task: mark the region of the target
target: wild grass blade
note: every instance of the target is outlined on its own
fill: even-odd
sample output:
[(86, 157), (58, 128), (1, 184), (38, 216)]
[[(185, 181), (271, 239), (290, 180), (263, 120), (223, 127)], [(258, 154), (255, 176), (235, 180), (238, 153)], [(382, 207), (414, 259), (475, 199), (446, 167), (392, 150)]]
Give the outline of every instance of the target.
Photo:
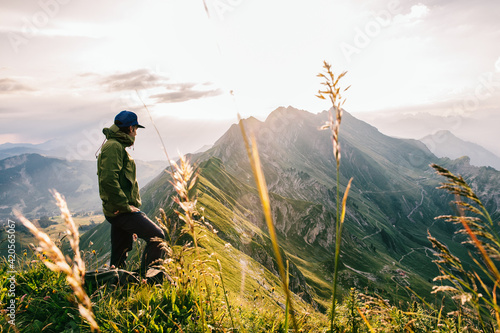
[(363, 320), (367, 326), (371, 333), (375, 333), (375, 331), (366, 317), (361, 310), (358, 307), (356, 308)]
[[(497, 299), (496, 290), (498, 286), (498, 282), (496, 282), (493, 289), (493, 302), (495, 305), (498, 304), (497, 301)], [(497, 324), (500, 323), (500, 311), (498, 309), (498, 305), (497, 307), (495, 310), (495, 317), (497, 321)]]
[[(286, 300), (285, 313), (285, 323), (284, 328), (285, 326), (285, 332), (288, 332), (289, 326), (289, 316), (290, 306), (288, 299)], [(289, 262), (287, 259), (286, 264), (286, 283), (288, 289), (289, 283)]]
[(463, 210), (459, 210), (461, 215), (460, 221), (462, 224), (467, 233), (474, 243), (481, 254), (489, 270), (493, 273), (496, 280), (496, 283), (500, 282), (500, 273), (498, 269), (491, 259), (482, 245), (482, 243), (478, 240), (476, 236), (472, 231), (463, 215)]
[(162, 137), (154, 122), (150, 112), (139, 93), (137, 89), (135, 89), (137, 95), (139, 99), (143, 105), (147, 112), (149, 116), (155, 130), (159, 138), (163, 148), (165, 154), (170, 166), (170, 171), (173, 172), (174, 172), (173, 166), (168, 153)]
[[(196, 207), (197, 200), (191, 197), (190, 191), (194, 186), (198, 179), (198, 175), (188, 161), (185, 156), (181, 156), (179, 160), (179, 164), (173, 162), (173, 167), (175, 171), (171, 172), (172, 179), (171, 184), (177, 193), (177, 197), (173, 200), (180, 207), (183, 212), (175, 211), (179, 218), (185, 222), (193, 239), (197, 261), (202, 269), (204, 265), (200, 256), (200, 252), (198, 244), (197, 229), (199, 222), (195, 219), (198, 214)], [(196, 273), (196, 282), (199, 298), (198, 308), (202, 322), (202, 331), (205, 332), (207, 327), (206, 322), (204, 307), (203, 308), (204, 301), (200, 285), (200, 268), (197, 266)]]
[(221, 281), (222, 289), (223, 287), (224, 296), (228, 310), (228, 311), (231, 321), (232, 328), (234, 329), (237, 327), (235, 327), (233, 318), (232, 313), (231, 306), (228, 299), (223, 277), (222, 271), (222, 267), (221, 263), (219, 259), (217, 259), (217, 261), (219, 269), (219, 274)]
[[(333, 149), (333, 153), (336, 163), (336, 217), (335, 230), (336, 234), (335, 247), (334, 280), (333, 281), (331, 318), (330, 325), (330, 332), (334, 332), (334, 324), (336, 308), (336, 298), (338, 271), (339, 258), (341, 238), (343, 223), (345, 216), (345, 207), (347, 196), (352, 180), (350, 180), (342, 202), (342, 212), (341, 214), (340, 193), (340, 169), (341, 151), (339, 138), (339, 134), (343, 111), (341, 106), (345, 103), (345, 99), (341, 95), (341, 89), (338, 82), (348, 73), (343, 71), (336, 79), (330, 64), (324, 61), (323, 66), (325, 72), (316, 75), (324, 80), (321, 84), (325, 87), (324, 90), (319, 90), (317, 97), (325, 100), (327, 95), (333, 105), (329, 112), (329, 120), (319, 129), (330, 129), (331, 133), (331, 138)], [(342, 91), (344, 92), (351, 87), (349, 86)], [(332, 112), (335, 111), (335, 118)]]
[(39, 250), (45, 252), (47, 259), (42, 261), (48, 268), (54, 272), (63, 272), (66, 276), (66, 280), (72, 289), (78, 303), (78, 307), (81, 317), (89, 323), (92, 332), (101, 332), (95, 318), (90, 299), (83, 288), (85, 271), (85, 264), (80, 254), (79, 245), (79, 235), (78, 230), (71, 216), (71, 214), (63, 197), (56, 191), (52, 191), (66, 226), (69, 236), (70, 244), (74, 253), (74, 258), (70, 266), (62, 252), (59, 248), (50, 238), (47, 234), (41, 231), (21, 214), (20, 212), (14, 211), (15, 215), (23, 224), (35, 237), (39, 243)]
[(334, 274), (334, 278), (332, 294), (333, 294), (332, 299), (332, 317), (330, 331), (333, 332), (333, 323), (335, 315), (336, 299), (337, 288), (338, 268), (340, 256), (341, 238), (345, 216), (346, 210), (346, 202), (353, 178), (351, 178), (347, 186), (343, 197), (340, 218), (338, 221), (336, 231), (335, 251)]
[[(500, 308), (497, 304), (496, 288), (500, 282), (500, 272), (496, 264), (500, 250), (500, 241), (496, 231), (496, 227), (482, 202), (463, 178), (455, 175), (443, 167), (433, 164), (432, 166), (438, 174), (446, 178), (447, 182), (441, 184), (439, 188), (444, 189), (456, 197), (455, 202), (458, 212), (458, 216), (447, 215), (438, 217), (457, 224), (463, 228), (456, 232), (468, 236), (467, 243), (471, 244), (476, 250), (475, 254), (469, 253), (476, 266), (476, 270), (465, 270), (459, 259), (451, 254), (448, 248), (429, 235), (429, 239), (433, 245), (438, 251), (436, 255), (441, 259), (435, 261), (442, 275), (434, 279), (446, 280), (453, 286), (433, 286), (434, 292), (451, 290), (452, 296), (459, 304), (457, 315), (460, 321), (478, 323), (485, 330), (488, 325), (492, 325), (492, 320), (496, 322), (496, 326), (500, 328)], [(493, 286), (489, 286), (477, 273), (477, 268), (492, 282)], [(466, 216), (465, 211), (478, 215), (473, 217)], [(478, 285), (483, 289), (478, 291)]]
[(280, 251), (271, 212), (270, 200), (265, 179), (262, 169), (256, 142), (255, 137), (251, 136), (251, 145), (250, 145), (243, 121), (238, 113), (239, 124), (252, 170), (257, 187), (264, 214), (276, 261), (278, 266), (282, 287), (290, 306), (290, 310), (293, 324), (295, 331), (298, 332), (298, 327), (296, 319), (290, 291), (286, 282), (286, 275), (282, 257)]

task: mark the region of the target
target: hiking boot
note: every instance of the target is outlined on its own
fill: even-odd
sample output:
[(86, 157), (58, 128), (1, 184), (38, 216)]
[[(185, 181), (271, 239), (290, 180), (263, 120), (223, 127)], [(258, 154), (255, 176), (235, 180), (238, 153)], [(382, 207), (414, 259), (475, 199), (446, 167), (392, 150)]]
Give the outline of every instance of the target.
[(165, 279), (167, 279), (172, 285), (173, 281), (171, 278), (167, 273), (162, 270), (154, 268), (149, 268), (146, 273), (145, 276), (147, 283), (151, 285), (162, 284)]

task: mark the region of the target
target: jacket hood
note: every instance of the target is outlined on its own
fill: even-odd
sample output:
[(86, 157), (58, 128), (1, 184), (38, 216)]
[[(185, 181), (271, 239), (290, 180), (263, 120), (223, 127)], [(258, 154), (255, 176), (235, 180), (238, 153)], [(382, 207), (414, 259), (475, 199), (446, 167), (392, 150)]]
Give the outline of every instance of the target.
[(107, 140), (114, 139), (121, 143), (122, 144), (126, 147), (133, 145), (135, 141), (135, 137), (133, 137), (119, 130), (119, 127), (114, 124), (108, 128), (104, 128), (102, 131), (105, 136)]

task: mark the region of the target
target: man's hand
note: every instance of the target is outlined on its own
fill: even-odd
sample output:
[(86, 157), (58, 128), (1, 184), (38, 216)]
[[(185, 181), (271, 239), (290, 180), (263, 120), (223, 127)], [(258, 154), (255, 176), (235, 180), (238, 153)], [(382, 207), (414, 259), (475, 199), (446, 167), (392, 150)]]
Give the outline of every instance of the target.
[[(131, 212), (139, 212), (140, 210), (140, 209), (132, 205), (130, 205)], [(118, 210), (113, 214), (117, 215), (121, 212)]]

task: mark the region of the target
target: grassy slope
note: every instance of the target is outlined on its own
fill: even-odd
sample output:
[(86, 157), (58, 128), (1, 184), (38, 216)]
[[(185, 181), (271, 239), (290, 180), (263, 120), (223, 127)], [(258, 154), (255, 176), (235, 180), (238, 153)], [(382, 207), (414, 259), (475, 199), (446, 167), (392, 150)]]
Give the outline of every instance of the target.
[[(255, 258), (276, 274), (276, 270), (268, 237), (263, 223), (257, 194), (254, 188), (242, 183), (227, 172), (220, 160), (212, 158), (200, 165), (201, 175), (198, 187), (199, 195), (199, 204), (204, 210), (204, 215), (220, 232), (219, 236), (234, 247)], [(300, 221), (290, 229), (280, 233), (280, 245), (292, 263), (301, 272), (297, 272), (307, 284), (297, 288), (296, 292), (307, 290), (317, 303), (326, 306), (331, 295), (330, 282), (333, 268), (332, 253), (318, 241), (309, 244), (303, 234), (313, 228), (318, 220), (333, 220), (333, 214), (320, 204), (288, 198), (272, 193), (274, 219), (278, 229), (286, 223), (287, 215), (300, 215)], [(380, 230), (373, 228), (375, 240), (365, 241), (361, 239), (366, 236), (366, 227), (362, 227), (350, 220), (342, 248), (344, 267), (344, 272), (341, 276), (346, 287), (355, 286), (359, 288), (368, 287), (374, 290), (379, 290), (383, 293), (392, 294), (395, 288), (399, 288), (400, 293), (398, 297), (408, 298), (409, 294), (404, 290), (403, 285), (409, 284), (421, 291), (430, 291), (429, 277), (420, 278), (419, 266), (414, 271), (412, 260), (408, 260), (409, 265), (399, 264), (387, 251)], [(368, 204), (359, 204), (357, 214), (365, 214), (372, 217), (378, 213), (381, 219), (383, 215), (379, 210)], [(386, 226), (381, 226), (388, 239), (397, 239), (397, 235)], [(414, 252), (419, 262), (424, 261), (430, 262), (424, 252)], [(165, 184), (164, 191), (169, 194), (168, 186), (163, 178), (156, 182), (160, 188)], [(411, 246), (423, 248), (421, 244), (409, 243), (407, 252), (411, 254)], [(166, 203), (163, 207), (168, 209), (169, 205), (165, 198), (156, 201)], [(354, 194), (352, 200), (363, 200), (358, 194)], [(406, 272), (404, 279), (399, 277), (399, 270)], [(280, 207), (285, 207), (288, 212), (281, 213)], [(428, 276), (435, 276), (436, 271), (431, 271)], [(148, 189), (147, 193), (159, 189)], [(158, 211), (158, 205), (153, 211)]]

